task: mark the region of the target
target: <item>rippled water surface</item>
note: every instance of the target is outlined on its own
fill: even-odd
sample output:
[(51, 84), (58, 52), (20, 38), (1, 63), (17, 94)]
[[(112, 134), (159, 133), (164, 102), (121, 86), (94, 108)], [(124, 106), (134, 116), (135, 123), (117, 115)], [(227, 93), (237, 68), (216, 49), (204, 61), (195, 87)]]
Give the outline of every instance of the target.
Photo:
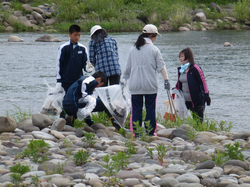
[[(231, 121), (234, 126), (232, 132), (240, 132), (247, 129), (250, 119), (249, 109), (250, 105), (250, 56), (250, 31), (215, 31), (199, 32), (193, 31), (191, 32), (179, 32), (161, 33), (163, 37), (158, 37), (155, 44), (161, 50), (169, 75), (171, 86), (175, 85), (177, 78), (177, 71), (176, 69), (179, 65), (178, 55), (181, 50), (188, 46), (193, 50), (195, 62), (202, 67), (205, 76), (212, 101), (210, 106), (206, 108), (206, 117), (221, 120)], [(43, 82), (43, 78), (47, 79), (51, 86), (55, 86), (56, 64), (56, 60), (58, 47), (69, 39), (67, 34), (52, 34), (63, 42), (54, 43), (36, 42), (34, 41), (45, 34), (41, 33), (19, 33), (11, 34), (5, 33), (0, 35), (0, 115), (7, 115), (7, 113), (14, 113), (15, 106), (20, 107), (23, 111), (35, 113), (40, 111), (45, 99), (47, 90), (46, 86)], [(135, 41), (140, 33), (111, 33), (109, 34), (117, 40), (119, 50), (120, 62), (123, 70), (126, 60), (128, 51)], [(159, 88), (157, 104), (158, 112), (163, 113), (167, 110), (164, 102), (167, 98), (166, 92), (163, 88), (163, 80), (159, 74)], [(15, 43), (7, 42), (9, 35), (15, 35), (23, 39), (25, 42)], [(88, 47), (89, 37), (88, 33), (82, 33), (80, 42)], [(223, 47), (224, 42), (230, 42), (234, 47)]]

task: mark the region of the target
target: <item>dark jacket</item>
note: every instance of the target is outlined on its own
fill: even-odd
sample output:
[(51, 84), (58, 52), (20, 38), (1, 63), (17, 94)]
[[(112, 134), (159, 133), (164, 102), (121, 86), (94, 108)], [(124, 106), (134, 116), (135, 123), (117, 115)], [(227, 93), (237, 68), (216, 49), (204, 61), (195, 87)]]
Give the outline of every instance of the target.
[[(196, 106), (203, 105), (204, 103), (204, 99), (205, 97), (209, 97), (209, 90), (208, 90), (204, 75), (201, 68), (197, 65), (195, 64), (191, 64), (187, 73), (187, 83), (191, 100), (193, 107)], [(182, 89), (182, 84), (179, 80), (180, 74), (179, 69), (180, 71), (180, 67), (178, 67), (178, 80), (176, 85), (177, 89), (183, 90)]]
[(60, 46), (58, 53), (57, 72), (57, 82), (74, 84), (73, 83), (76, 81), (83, 75), (82, 68), (86, 71), (85, 67), (86, 67), (87, 58), (87, 54), (86, 47), (79, 43), (78, 42), (75, 48), (73, 48), (73, 43), (69, 42), (66, 43)]
[[(82, 107), (83, 106), (79, 107), (78, 103), (78, 101), (81, 97), (82, 99), (82, 89), (81, 91), (82, 85), (84, 80), (90, 76), (81, 76), (76, 82), (71, 85), (67, 92), (63, 101), (63, 107), (65, 111), (68, 115), (75, 115), (80, 107), (81, 109)], [(86, 88), (85, 93), (86, 91), (88, 95), (92, 95), (94, 90), (98, 84), (98, 82), (94, 79), (93, 81), (89, 82), (89, 84), (86, 83)]]

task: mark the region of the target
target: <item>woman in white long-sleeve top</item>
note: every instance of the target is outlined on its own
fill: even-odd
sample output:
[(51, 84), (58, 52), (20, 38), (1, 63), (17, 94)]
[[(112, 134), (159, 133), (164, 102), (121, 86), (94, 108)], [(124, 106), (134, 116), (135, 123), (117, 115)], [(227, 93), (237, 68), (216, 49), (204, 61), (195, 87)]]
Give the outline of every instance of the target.
[(151, 24), (147, 24), (143, 29), (142, 34), (138, 38), (136, 42), (132, 47), (129, 52), (127, 62), (123, 76), (127, 82), (129, 78), (129, 88), (131, 95), (131, 107), (130, 130), (135, 131), (134, 136), (140, 136), (136, 133), (135, 124), (139, 122), (140, 127), (142, 124), (142, 117), (143, 99), (145, 98), (146, 115), (145, 122), (150, 121), (150, 129), (146, 129), (146, 132), (151, 136), (156, 135), (156, 100), (158, 89), (157, 73), (161, 73), (164, 80), (164, 88), (170, 90), (170, 86), (167, 73), (163, 59), (160, 51), (153, 43), (156, 39), (157, 35), (159, 35), (157, 27)]

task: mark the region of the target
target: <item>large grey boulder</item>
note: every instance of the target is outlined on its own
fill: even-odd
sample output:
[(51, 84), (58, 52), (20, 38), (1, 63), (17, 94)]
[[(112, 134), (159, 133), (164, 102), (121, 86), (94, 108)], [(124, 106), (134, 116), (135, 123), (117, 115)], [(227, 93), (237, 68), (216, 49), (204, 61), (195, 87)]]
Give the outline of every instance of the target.
[(187, 161), (196, 162), (204, 162), (206, 160), (212, 160), (212, 157), (205, 154), (206, 153), (191, 150), (191, 151), (189, 150), (187, 151), (183, 151), (180, 156), (182, 160), (186, 161), (187, 163)]
[(66, 120), (62, 118), (61, 118), (57, 119), (57, 120), (53, 122), (51, 129), (52, 130), (63, 131), (64, 128), (66, 124)]
[(22, 7), (26, 12), (31, 13), (33, 10), (31, 6), (27, 4), (23, 4)]
[(40, 130), (39, 127), (33, 125), (32, 120), (33, 119), (28, 119), (23, 121), (22, 121), (17, 124), (17, 128), (18, 128), (25, 131), (26, 132), (38, 131)]
[(16, 129), (17, 125), (16, 121), (12, 118), (10, 117), (1, 116), (0, 119), (0, 132), (12, 132)]
[(193, 19), (193, 21), (202, 22), (206, 22), (206, 15), (202, 12), (198, 13), (196, 13)]
[(45, 12), (43, 10), (37, 7), (32, 7), (32, 9), (40, 14), (43, 14)]
[(47, 115), (41, 114), (33, 114), (32, 117), (32, 121), (33, 125), (39, 127), (39, 129), (42, 129), (49, 126), (50, 124), (51, 126), (53, 122)]
[(23, 42), (24, 40), (16, 36), (11, 36), (8, 38), (8, 42)]
[(52, 18), (53, 19), (47, 19), (45, 23), (45, 25), (48, 25), (46, 26), (51, 25), (52, 25), (57, 22), (57, 20)]
[(32, 27), (32, 24), (27, 20), (25, 16), (20, 16), (22, 17), (18, 17), (18, 22), (22, 24), (26, 27)]
[(44, 42), (60, 42), (62, 41), (58, 39), (51, 35), (45, 35), (41, 37), (35, 40), (35, 41)]
[(213, 3), (209, 3), (211, 4), (209, 5), (211, 9), (216, 9), (220, 14), (222, 11), (222, 10), (220, 6), (212, 2)]
[(39, 24), (43, 24), (43, 20), (44, 20), (41, 14), (38, 13), (34, 11), (31, 13), (33, 15), (35, 19)]

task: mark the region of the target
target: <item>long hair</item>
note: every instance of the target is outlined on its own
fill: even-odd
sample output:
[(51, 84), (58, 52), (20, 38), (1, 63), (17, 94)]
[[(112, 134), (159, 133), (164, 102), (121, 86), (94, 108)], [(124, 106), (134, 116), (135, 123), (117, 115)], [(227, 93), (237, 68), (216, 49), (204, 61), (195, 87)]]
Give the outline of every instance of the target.
[(134, 45), (135, 45), (138, 50), (140, 50), (140, 47), (144, 45), (145, 45), (146, 41), (143, 39), (146, 37), (150, 37), (148, 36), (152, 35), (152, 37), (156, 37), (157, 34), (155, 33), (142, 33), (138, 38)]
[(91, 37), (91, 40), (92, 38), (95, 42), (95, 44), (99, 42), (100, 41), (98, 40), (103, 41), (106, 39), (104, 38), (108, 36), (108, 35), (105, 29), (100, 29), (96, 31)]
[(187, 61), (191, 64), (194, 64), (195, 62), (193, 56), (192, 50), (188, 47), (184, 49), (179, 53), (179, 58), (182, 53), (185, 57), (184, 61), (185, 60), (189, 60)]

